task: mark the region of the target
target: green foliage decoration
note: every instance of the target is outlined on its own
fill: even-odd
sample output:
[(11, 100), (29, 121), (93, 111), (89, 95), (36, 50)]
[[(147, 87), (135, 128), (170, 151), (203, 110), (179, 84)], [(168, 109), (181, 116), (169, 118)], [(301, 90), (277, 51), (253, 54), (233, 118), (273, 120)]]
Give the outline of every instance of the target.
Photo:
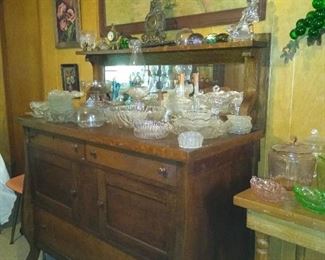
[(305, 17), (297, 20), (294, 28), (289, 32), (289, 36), (291, 39), (288, 44), (284, 47), (282, 51), (281, 58), (284, 58), (285, 63), (292, 60), (299, 47), (299, 42), (303, 39), (307, 38), (307, 45), (310, 46), (317, 44), (317, 45), (321, 45), (322, 41), (322, 36), (325, 32), (325, 0), (312, 0), (312, 6), (314, 9), (308, 12)]

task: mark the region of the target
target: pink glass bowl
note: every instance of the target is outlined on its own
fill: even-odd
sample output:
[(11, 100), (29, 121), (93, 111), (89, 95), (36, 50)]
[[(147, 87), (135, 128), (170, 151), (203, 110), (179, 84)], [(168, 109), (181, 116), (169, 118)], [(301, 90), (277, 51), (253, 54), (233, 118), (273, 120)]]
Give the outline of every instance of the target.
[(252, 190), (257, 196), (263, 200), (270, 202), (278, 202), (283, 200), (287, 198), (287, 192), (283, 186), (282, 186), (278, 183), (270, 179), (264, 179), (254, 176), (253, 176), (250, 181), (250, 185)]

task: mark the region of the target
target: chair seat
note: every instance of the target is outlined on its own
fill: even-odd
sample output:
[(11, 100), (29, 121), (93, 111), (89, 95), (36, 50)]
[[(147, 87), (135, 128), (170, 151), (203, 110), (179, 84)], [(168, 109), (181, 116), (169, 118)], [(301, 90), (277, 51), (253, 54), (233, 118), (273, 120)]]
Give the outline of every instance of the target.
[(24, 175), (25, 174), (20, 174), (22, 175), (19, 175), (10, 179), (6, 182), (6, 186), (12, 190), (20, 194), (24, 193), (23, 192)]

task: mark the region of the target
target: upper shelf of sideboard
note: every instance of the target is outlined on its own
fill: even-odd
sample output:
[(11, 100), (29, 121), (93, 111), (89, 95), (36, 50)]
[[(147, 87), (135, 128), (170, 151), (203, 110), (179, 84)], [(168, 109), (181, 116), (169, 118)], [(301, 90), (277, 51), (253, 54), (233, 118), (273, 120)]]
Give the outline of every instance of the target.
[[(143, 55), (142, 63), (140, 64), (155, 65), (192, 64), (224, 63), (235, 62), (244, 62), (245, 57), (252, 57), (256, 53), (262, 49), (267, 49), (269, 46), (269, 34), (256, 35), (259, 40), (250, 40), (234, 42), (222, 42), (214, 44), (191, 45), (183, 46), (163, 46), (147, 48), (142, 48), (142, 52), (136, 55)], [(130, 65), (130, 59), (133, 54), (131, 49), (122, 49), (120, 50), (114, 50), (92, 51), (87, 52), (81, 51), (75, 52), (79, 55), (85, 55), (87, 61), (91, 62), (94, 65), (108, 66), (109, 65)]]

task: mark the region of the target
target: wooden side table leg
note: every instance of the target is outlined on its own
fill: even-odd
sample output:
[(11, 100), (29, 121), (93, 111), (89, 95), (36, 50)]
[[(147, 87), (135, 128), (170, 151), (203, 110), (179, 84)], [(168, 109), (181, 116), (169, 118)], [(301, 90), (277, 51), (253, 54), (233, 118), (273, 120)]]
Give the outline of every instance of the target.
[(267, 260), (268, 258), (269, 240), (269, 236), (265, 234), (255, 231), (255, 260)]
[(305, 258), (305, 248), (297, 245), (296, 247), (295, 260), (304, 260)]
[(40, 250), (41, 249), (36, 248), (38, 247), (32, 246), (31, 245), (29, 253), (26, 259), (27, 260), (37, 260), (39, 258)]

